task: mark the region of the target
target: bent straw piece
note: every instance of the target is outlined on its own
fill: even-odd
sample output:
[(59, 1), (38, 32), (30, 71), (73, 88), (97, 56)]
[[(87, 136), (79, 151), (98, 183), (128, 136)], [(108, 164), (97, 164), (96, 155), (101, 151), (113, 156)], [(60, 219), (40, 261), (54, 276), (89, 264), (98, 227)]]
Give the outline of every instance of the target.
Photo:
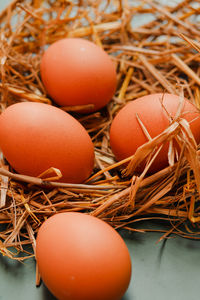
[(58, 180), (62, 178), (62, 171), (61, 173), (60, 169), (52, 167), (48, 169), (43, 172), (39, 175), (37, 176), (43, 180), (48, 181), (54, 181)]
[(137, 167), (152, 151), (156, 147), (166, 141), (170, 138), (177, 134), (180, 129), (179, 127), (179, 123), (178, 122), (174, 122), (166, 129), (161, 133), (144, 144), (139, 147), (138, 147), (129, 164), (125, 170), (123, 171), (123, 175), (128, 176), (132, 174)]
[(55, 182), (46, 182), (46, 181), (41, 179), (41, 178), (24, 175), (19, 174), (15, 174), (9, 171), (2, 168), (0, 168), (0, 174), (20, 181), (38, 185), (41, 185), (49, 187), (57, 187), (70, 188), (86, 189), (100, 189), (98, 190), (115, 189), (123, 188), (126, 186), (110, 185), (96, 185), (76, 184), (67, 183)]

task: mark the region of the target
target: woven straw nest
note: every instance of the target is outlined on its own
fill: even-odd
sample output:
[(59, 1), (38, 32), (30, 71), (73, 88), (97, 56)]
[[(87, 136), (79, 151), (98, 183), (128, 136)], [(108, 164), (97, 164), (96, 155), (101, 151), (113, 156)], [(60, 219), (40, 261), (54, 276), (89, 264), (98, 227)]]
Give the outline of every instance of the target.
[[(14, 102), (31, 101), (53, 104), (41, 82), (39, 69), (41, 57), (46, 46), (64, 37), (80, 37), (91, 40), (108, 52), (117, 66), (118, 87), (112, 101), (101, 111), (83, 116), (76, 113), (76, 107), (65, 107), (65, 110), (73, 114), (89, 132), (95, 147), (95, 167), (90, 179), (85, 184), (62, 184), (56, 181), (48, 183), (52, 189), (46, 188), (42, 178), (35, 178), (20, 174), (16, 174), (2, 157), (1, 162), (0, 175), (1, 179), (0, 214), (1, 230), (0, 252), (14, 259), (23, 259), (32, 255), (31, 251), (27, 252), (25, 245), (30, 244), (35, 251), (35, 238), (39, 227), (46, 218), (56, 213), (66, 211), (80, 211), (101, 218), (116, 228), (122, 228), (133, 231), (145, 232), (145, 220), (154, 219), (169, 225), (161, 230), (161, 239), (173, 233), (190, 238), (199, 238), (200, 215), (199, 205), (200, 185), (200, 166), (199, 151), (187, 123), (178, 118), (163, 132), (138, 149), (134, 155), (126, 160), (130, 164), (125, 168), (122, 162), (116, 162), (109, 145), (109, 128), (115, 114), (129, 101), (148, 94), (167, 92), (184, 96), (200, 108), (200, 66), (200, 33), (198, 29), (199, 6), (188, 0), (183, 1), (175, 6), (165, 6), (153, 1), (130, 1), (126, 0), (100, 1), (14, 0), (0, 15), (1, 36), (0, 59), (1, 79), (0, 83), (1, 101), (1, 111)], [(174, 164), (169, 152), (170, 166), (150, 176), (146, 174), (152, 158), (152, 154), (158, 146), (173, 138), (178, 139), (182, 149), (178, 162)], [(137, 163), (149, 157), (149, 163), (142, 174), (134, 174)], [(15, 257), (17, 252), (23, 252), (25, 257)], [(133, 25), (145, 19), (146, 23), (138, 26)], [(140, 221), (144, 229), (138, 228)], [(9, 248), (14, 247), (16, 251)]]

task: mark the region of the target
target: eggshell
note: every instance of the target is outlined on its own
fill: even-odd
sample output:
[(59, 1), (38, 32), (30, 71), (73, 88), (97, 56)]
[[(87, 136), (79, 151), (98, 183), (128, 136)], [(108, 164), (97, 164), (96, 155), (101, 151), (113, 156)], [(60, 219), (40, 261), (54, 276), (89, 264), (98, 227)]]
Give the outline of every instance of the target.
[(79, 183), (83, 182), (90, 174), (93, 168), (94, 160), (94, 148), (90, 137), (87, 132), (81, 124), (69, 114), (56, 107), (47, 104), (23, 102), (9, 106), (0, 116), (0, 146), (7, 160), (16, 171), (20, 173), (32, 176), (37, 176), (49, 168), (54, 167), (60, 169), (63, 175), (61, 182)]
[[(168, 113), (173, 117), (175, 116), (180, 102), (180, 97), (172, 94), (152, 94), (137, 99), (128, 103), (125, 107), (121, 109), (112, 122), (110, 130), (110, 142), (112, 150), (118, 160), (121, 160), (134, 154), (138, 147), (148, 141), (136, 117), (137, 114), (152, 138), (156, 136), (168, 127), (170, 123)], [(185, 98), (181, 116), (188, 121), (192, 121), (189, 125), (198, 144), (200, 141), (200, 122), (199, 113), (194, 105)], [(155, 172), (162, 169), (168, 165), (168, 149), (169, 145), (167, 142), (157, 157), (150, 170), (150, 172)], [(139, 173), (143, 170), (144, 165), (142, 164), (138, 169)], [(178, 150), (177, 144), (176, 146)]]
[(108, 54), (100, 47), (93, 43), (87, 40), (79, 38), (65, 38), (53, 43), (46, 51), (42, 57), (41, 64), (41, 77), (48, 93), (56, 103), (62, 106), (68, 106), (92, 104), (94, 105), (94, 109), (86, 110), (83, 112), (89, 112), (97, 110), (106, 105), (111, 99), (115, 92), (116, 86), (116, 75), (115, 66)]
[(36, 245), (36, 258), (41, 276), (45, 284), (54, 295), (60, 300), (120, 300), (128, 287), (131, 276), (131, 261), (127, 246), (121, 237), (110, 225), (95, 217), (81, 213), (71, 212), (67, 212), (54, 215), (45, 221), (40, 228), (37, 236)]

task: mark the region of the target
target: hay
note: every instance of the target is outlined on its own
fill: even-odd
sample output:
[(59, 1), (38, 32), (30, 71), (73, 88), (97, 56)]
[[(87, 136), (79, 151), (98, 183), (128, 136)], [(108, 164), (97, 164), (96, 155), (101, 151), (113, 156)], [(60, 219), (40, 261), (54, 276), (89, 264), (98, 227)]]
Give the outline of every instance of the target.
[[(122, 228), (133, 231), (145, 232), (149, 229), (139, 229), (135, 224), (149, 220), (157, 220), (170, 225), (164, 230), (160, 240), (173, 233), (184, 237), (200, 239), (200, 211), (199, 207), (200, 183), (200, 154), (187, 122), (177, 117), (166, 130), (140, 147), (134, 155), (121, 162), (116, 162), (109, 145), (109, 128), (115, 114), (129, 101), (148, 94), (168, 92), (183, 95), (200, 109), (200, 66), (200, 34), (197, 20), (200, 8), (195, 8), (190, 0), (186, 0), (173, 7), (162, 6), (153, 1), (144, 1), (132, 6), (132, 1), (82, 1), (14, 0), (0, 15), (1, 32), (0, 63), (1, 80), (0, 84), (1, 100), (1, 111), (13, 103), (24, 101), (34, 101), (52, 104), (40, 79), (39, 67), (42, 54), (46, 46), (64, 37), (81, 37), (94, 41), (109, 53), (116, 64), (118, 83), (117, 91), (112, 100), (102, 111), (87, 115), (80, 115), (75, 112), (81, 107), (63, 107), (64, 111), (72, 111), (73, 115), (84, 125), (93, 140), (96, 158), (94, 172), (85, 184), (63, 184), (31, 177), (21, 174), (16, 174), (2, 157), (0, 171), (1, 177), (0, 222), (3, 226), (0, 235), (0, 250), (2, 254), (15, 259), (24, 259), (32, 256), (32, 252), (27, 252), (24, 246), (30, 244), (35, 251), (35, 238), (39, 227), (46, 218), (56, 213), (70, 211), (78, 211), (96, 216), (111, 224), (115, 229)], [(147, 172), (159, 150), (158, 145), (176, 139), (182, 149), (178, 162), (174, 163), (172, 148), (169, 157), (172, 165), (148, 177)], [(154, 19), (139, 27), (133, 27), (135, 19), (153, 13)], [(138, 175), (134, 171), (138, 162), (142, 161), (145, 157), (149, 158), (143, 173)], [(19, 258), (15, 256), (20, 252), (24, 254)], [(14, 247), (17, 251), (11, 251), (9, 247)], [(124, 168), (125, 162), (130, 164)]]

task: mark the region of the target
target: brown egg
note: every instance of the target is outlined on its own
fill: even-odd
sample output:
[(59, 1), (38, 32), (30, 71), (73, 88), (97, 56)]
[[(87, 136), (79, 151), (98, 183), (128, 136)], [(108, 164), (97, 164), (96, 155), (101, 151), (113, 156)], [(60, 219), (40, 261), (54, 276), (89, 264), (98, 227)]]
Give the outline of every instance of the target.
[(100, 47), (93, 43), (85, 39), (77, 38), (66, 38), (55, 42), (47, 49), (42, 57), (41, 64), (41, 78), (48, 93), (56, 103), (62, 106), (68, 106), (92, 104), (95, 107), (86, 111), (88, 112), (95, 111), (106, 105), (112, 98), (115, 92), (117, 82), (115, 66), (108, 54)]
[(51, 167), (57, 168), (61, 171), (63, 176), (61, 182), (80, 183), (87, 179), (92, 171), (94, 162), (94, 148), (90, 137), (82, 125), (70, 115), (60, 109), (47, 104), (23, 102), (9, 106), (0, 116), (0, 146), (4, 155), (10, 164), (17, 172), (32, 176), (37, 176)]
[(110, 225), (95, 217), (81, 213), (71, 212), (67, 212), (54, 215), (45, 221), (40, 228), (37, 236), (36, 245), (36, 258), (42, 279), (51, 292), (60, 300), (120, 300), (128, 287), (131, 276), (131, 261), (127, 246), (121, 237)]
[[(122, 160), (134, 154), (138, 147), (142, 145), (148, 141), (136, 117), (137, 114), (152, 138), (159, 134), (169, 126), (170, 123), (167, 111), (173, 118), (177, 111), (180, 99), (179, 96), (171, 94), (152, 94), (137, 99), (129, 103), (123, 108), (119, 112), (113, 120), (110, 130), (110, 142), (112, 150), (118, 160)], [(195, 138), (198, 144), (200, 141), (200, 122), (199, 113), (196, 107), (185, 98), (182, 113), (182, 117), (191, 122), (190, 125)], [(166, 144), (162, 149), (155, 160), (150, 169), (150, 172), (155, 172), (162, 169), (168, 165), (168, 148), (169, 144)], [(142, 164), (138, 169), (140, 173), (144, 166), (144, 165)]]

